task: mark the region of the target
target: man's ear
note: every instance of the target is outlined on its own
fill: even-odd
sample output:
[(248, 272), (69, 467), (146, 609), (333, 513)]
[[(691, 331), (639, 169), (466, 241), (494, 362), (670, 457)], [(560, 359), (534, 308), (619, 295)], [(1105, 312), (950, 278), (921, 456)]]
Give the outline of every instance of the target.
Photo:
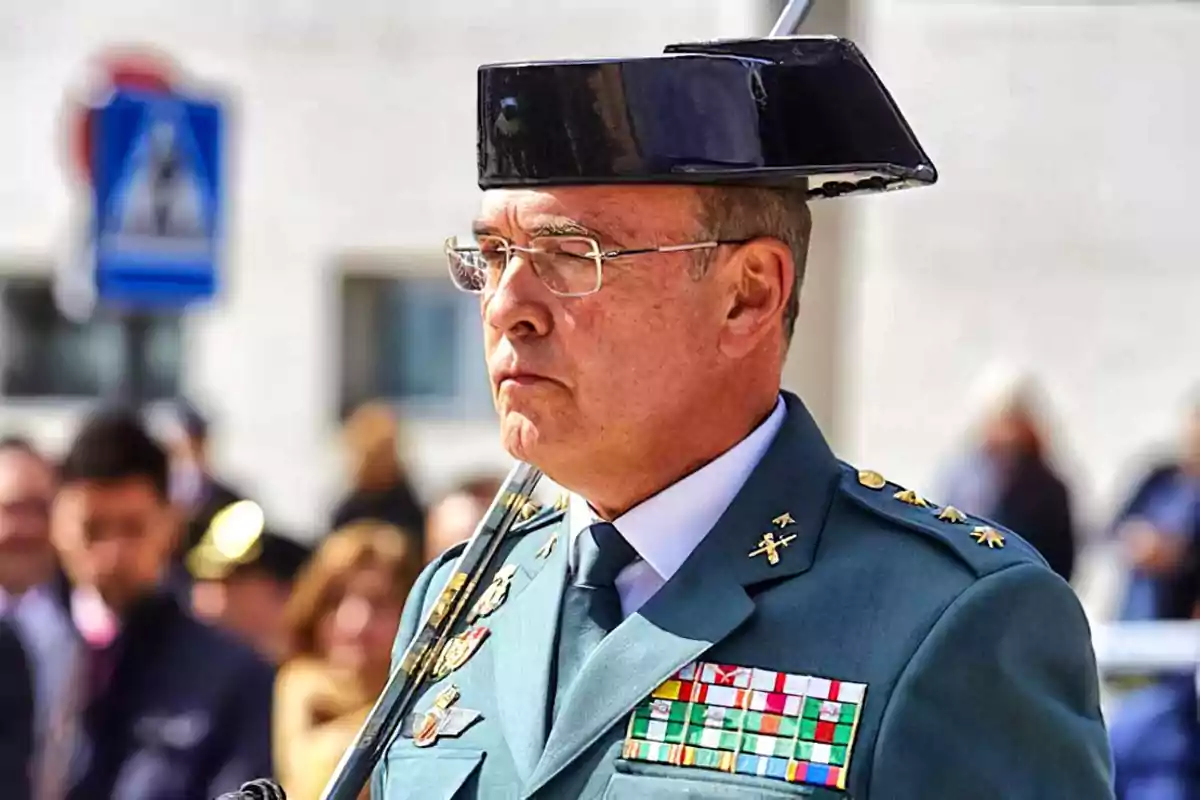
[(794, 262), (789, 248), (780, 240), (772, 237), (758, 237), (739, 246), (720, 267), (728, 288), (725, 325), (720, 338), (721, 350), (729, 357), (740, 357), (758, 347), (765, 337), (781, 334), (782, 320), (795, 279)]

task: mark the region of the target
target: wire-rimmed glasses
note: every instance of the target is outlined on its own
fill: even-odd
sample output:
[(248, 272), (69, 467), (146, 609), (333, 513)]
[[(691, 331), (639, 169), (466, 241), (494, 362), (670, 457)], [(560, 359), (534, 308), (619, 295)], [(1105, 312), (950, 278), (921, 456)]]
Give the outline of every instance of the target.
[(725, 244), (742, 244), (744, 241), (708, 241), (648, 248), (604, 251), (596, 239), (584, 236), (544, 236), (531, 239), (528, 246), (517, 246), (500, 236), (485, 235), (477, 237), (475, 246), (459, 246), (456, 236), (446, 239), (445, 246), (452, 282), (462, 291), (478, 294), (495, 288), (516, 253), (526, 256), (537, 275), (554, 294), (565, 297), (578, 297), (592, 294), (600, 289), (604, 262), (612, 259), (652, 253), (671, 253), (714, 249)]

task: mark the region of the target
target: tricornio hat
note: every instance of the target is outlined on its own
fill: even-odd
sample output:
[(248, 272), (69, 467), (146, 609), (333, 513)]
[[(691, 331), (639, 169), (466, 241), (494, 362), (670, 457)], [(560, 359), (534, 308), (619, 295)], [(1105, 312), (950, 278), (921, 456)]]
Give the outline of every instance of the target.
[(882, 82), (852, 41), (834, 37), (785, 37), (671, 45), (661, 57), (495, 64), (481, 67), (478, 73), (478, 175), (480, 188), (629, 183), (741, 185), (805, 187), (813, 198), (905, 188), (935, 183), (938, 174)]

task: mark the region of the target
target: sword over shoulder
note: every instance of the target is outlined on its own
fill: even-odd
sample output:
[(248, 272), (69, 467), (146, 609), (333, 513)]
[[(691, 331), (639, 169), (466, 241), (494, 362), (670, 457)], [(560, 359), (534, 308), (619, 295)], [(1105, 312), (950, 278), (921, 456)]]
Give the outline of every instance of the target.
[(408, 715), (414, 701), (428, 679), (453, 627), (468, 605), (483, 576), (493, 562), (506, 535), (522, 518), (522, 512), (543, 474), (538, 469), (525, 463), (517, 463), (506, 477), (501, 489), (456, 563), (450, 576), (391, 675), (382, 693), (350, 747), (346, 752), (321, 796), (322, 800), (356, 800), (371, 773)]

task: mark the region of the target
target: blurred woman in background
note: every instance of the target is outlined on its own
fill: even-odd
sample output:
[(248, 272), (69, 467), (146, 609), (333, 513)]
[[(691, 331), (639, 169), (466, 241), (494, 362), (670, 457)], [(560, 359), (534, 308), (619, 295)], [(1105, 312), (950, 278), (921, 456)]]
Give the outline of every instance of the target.
[(1037, 549), (1056, 573), (1070, 582), (1074, 569), (1077, 545), (1069, 490), (1051, 463), (1044, 426), (1041, 391), (1031, 376), (1012, 369), (996, 368), (984, 374), (977, 391), (983, 408), (975, 438), (964, 457), (953, 466), (940, 499), (971, 515), (989, 519), (1016, 532)]
[(292, 638), (292, 654), (280, 670), (276, 685), (273, 738), (278, 779), (292, 800), (316, 800), (388, 679), (391, 651), (404, 602), (422, 566), (422, 555), (411, 536), (392, 526), (376, 523), (361, 523), (336, 531), (323, 542), (301, 574), (286, 613)]
[(338, 504), (334, 512), (330, 529), (335, 530), (350, 524), (369, 520), (390, 524), (413, 536), (417, 547), (422, 546), (425, 526), (425, 511), (412, 488), (400, 456), (400, 428), (392, 408), (384, 403), (371, 402), (359, 407), (345, 423), (344, 439), (348, 457), (352, 486), (350, 493)]

